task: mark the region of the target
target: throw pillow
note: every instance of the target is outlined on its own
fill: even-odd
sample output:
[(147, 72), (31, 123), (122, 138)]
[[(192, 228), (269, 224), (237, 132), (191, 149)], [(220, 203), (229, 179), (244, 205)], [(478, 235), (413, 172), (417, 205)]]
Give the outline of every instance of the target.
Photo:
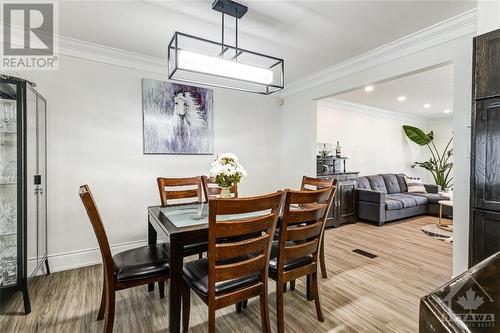
[(426, 190), (422, 180), (420, 178), (408, 177), (404, 177), (407, 187), (407, 192), (410, 193), (426, 193)]

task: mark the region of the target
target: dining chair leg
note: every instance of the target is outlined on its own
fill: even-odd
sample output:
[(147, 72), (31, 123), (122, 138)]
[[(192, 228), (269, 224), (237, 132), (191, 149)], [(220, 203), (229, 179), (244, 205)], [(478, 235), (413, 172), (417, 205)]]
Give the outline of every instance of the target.
[(208, 332), (211, 333), (215, 333), (215, 308), (213, 308), (209, 306), (209, 323), (209, 328)]
[(291, 280), (290, 283), (290, 290), (293, 291), (295, 290), (296, 280)]
[(109, 287), (107, 291), (106, 304), (105, 326), (105, 332), (108, 333), (112, 333), (113, 329), (114, 322), (115, 306), (115, 290), (110, 290)]
[(312, 281), (311, 276), (310, 274), (306, 276), (306, 297), (308, 301), (312, 301), (313, 300), (312, 289)]
[(325, 259), (324, 246), (324, 237), (323, 237), (321, 242), (320, 249), (320, 255), (319, 253), (320, 258), (320, 262), (321, 272), (322, 278), (326, 279), (327, 277), (327, 272)]
[(159, 293), (160, 299), (163, 299), (165, 295), (165, 281), (159, 281), (158, 284)]
[(203, 252), (200, 252), (199, 255), (199, 259), (202, 259), (203, 257)]
[(261, 318), (262, 332), (265, 333), (271, 333), (270, 320), (269, 315), (269, 311), (267, 297), (267, 291), (260, 295), (260, 310)]
[(246, 309), (248, 305), (248, 299), (246, 300), (244, 300), (242, 304), (243, 309)]
[[(105, 312), (106, 308), (106, 297), (107, 299), (106, 292), (107, 288), (105, 278), (104, 276), (103, 278), (102, 293), (100, 306), (97, 318), (98, 321), (103, 319), (104, 317)], [(103, 271), (103, 275), (105, 276), (105, 274)]]
[(235, 309), (236, 313), (241, 313), (242, 311), (242, 302), (239, 302), (235, 304)]
[(312, 282), (314, 290), (313, 291), (315, 302), (315, 306), (318, 320), (321, 322), (324, 322), (324, 318), (321, 306), (320, 300), (320, 296), (318, 278), (318, 273), (316, 272), (312, 274)]
[(189, 328), (190, 310), (190, 288), (184, 283), (183, 282), (182, 293), (182, 322), (183, 332), (188, 332)]
[(277, 329), (278, 333), (284, 333), (284, 304), (283, 299), (284, 295), (283, 290), (283, 283), (277, 281), (276, 284), (276, 301), (277, 323)]

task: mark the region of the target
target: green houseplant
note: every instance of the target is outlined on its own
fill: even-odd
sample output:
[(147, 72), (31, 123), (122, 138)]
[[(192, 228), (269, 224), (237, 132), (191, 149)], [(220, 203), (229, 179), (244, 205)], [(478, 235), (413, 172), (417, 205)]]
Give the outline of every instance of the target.
[(439, 151), (434, 143), (434, 136), (433, 131), (426, 133), (419, 128), (407, 125), (404, 125), (403, 128), (406, 135), (410, 140), (421, 146), (427, 146), (431, 154), (429, 161), (419, 162), (415, 162), (412, 167), (419, 166), (431, 172), (436, 184), (441, 186), (444, 190), (452, 186), (452, 177), (450, 176), (453, 166), (453, 162), (449, 160), (453, 154), (453, 148), (450, 146), (452, 142), (453, 138), (450, 139), (442, 152)]

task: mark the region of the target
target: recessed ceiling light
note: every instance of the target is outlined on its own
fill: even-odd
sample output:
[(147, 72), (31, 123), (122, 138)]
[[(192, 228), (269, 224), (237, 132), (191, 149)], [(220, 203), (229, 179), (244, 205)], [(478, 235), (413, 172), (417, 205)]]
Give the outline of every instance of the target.
[(398, 101), (402, 102), (406, 100), (406, 96), (399, 96), (398, 99)]
[(451, 113), (451, 110), (450, 109), (446, 109), (443, 111), (446, 115), (447, 114)]
[(430, 108), (431, 106), (431, 104), (424, 104), (423, 107), (426, 108)]
[(370, 85), (369, 85), (364, 88), (365, 92), (372, 92), (374, 89), (374, 87)]

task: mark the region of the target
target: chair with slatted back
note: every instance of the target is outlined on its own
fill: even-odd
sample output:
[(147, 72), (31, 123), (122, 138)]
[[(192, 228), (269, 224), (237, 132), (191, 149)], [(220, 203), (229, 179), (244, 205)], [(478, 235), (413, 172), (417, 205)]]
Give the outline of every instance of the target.
[[(337, 185), (337, 180), (332, 178), (315, 178), (311, 177), (303, 176), (301, 186), (301, 191), (308, 190), (315, 190), (327, 187), (333, 185)], [(322, 278), (327, 278), (327, 273), (325, 256), (324, 249), (324, 236), (320, 246), (320, 265)], [(291, 287), (293, 291), (294, 287), (292, 282)]]
[(268, 266), (272, 237), (280, 212), (283, 193), (277, 192), (272, 194), (254, 197), (231, 199), (210, 199), (209, 204), (209, 245), (208, 258), (194, 261), (185, 264), (183, 270), (184, 282), (183, 293), (183, 332), (187, 331), (189, 327), (190, 301), (190, 292), (191, 288), (208, 306), (209, 332), (215, 332), (215, 316), (216, 310), (235, 304), (256, 296), (260, 296), (260, 308), (262, 331), (271, 333), (267, 297), (268, 281)]
[(198, 177), (178, 178), (170, 178), (158, 177), (157, 182), (162, 206), (165, 206), (182, 203), (202, 203), (202, 182), (201, 177), (197, 176)]
[[(101, 218), (93, 197), (88, 185), (82, 185), (79, 190), (79, 194), (87, 213), (97, 238), (103, 261), (103, 285), (101, 302), (97, 319), (101, 320), (105, 317), (105, 322), (104, 331), (110, 333), (113, 329), (115, 307), (115, 292), (121, 290), (146, 284), (158, 282), (163, 286), (165, 281), (169, 278), (170, 271), (167, 251), (163, 245), (149, 245), (125, 251), (112, 256), (109, 244)], [(164, 289), (160, 287), (160, 297), (164, 298)]]
[(269, 277), (276, 281), (276, 296), (278, 329), (279, 333), (284, 333), (284, 314), (283, 293), (287, 282), (292, 281), (303, 276), (307, 276), (308, 286), (312, 283), (312, 297), (315, 301), (316, 312), (318, 320), (322, 322), (324, 319), (321, 307), (317, 271), (319, 248), (323, 234), (328, 210), (334, 197), (335, 187), (331, 186), (318, 190), (296, 191), (286, 190), (279, 240), (272, 244), (269, 268)]
[[(195, 177), (183, 178), (165, 178), (161, 177), (157, 178), (157, 182), (162, 206), (169, 206), (174, 205), (199, 203), (203, 202), (202, 195), (202, 180), (200, 176)], [(207, 251), (208, 247), (207, 243), (200, 243), (184, 246), (184, 256), (191, 256), (197, 253), (201, 259), (203, 252)]]
[[(202, 182), (204, 190), (205, 198), (207, 202), (211, 199), (216, 198), (220, 195), (222, 188), (216, 184), (211, 178), (206, 176), (202, 176)], [(237, 184), (234, 184), (230, 189), (233, 198), (238, 198), (238, 189)]]

